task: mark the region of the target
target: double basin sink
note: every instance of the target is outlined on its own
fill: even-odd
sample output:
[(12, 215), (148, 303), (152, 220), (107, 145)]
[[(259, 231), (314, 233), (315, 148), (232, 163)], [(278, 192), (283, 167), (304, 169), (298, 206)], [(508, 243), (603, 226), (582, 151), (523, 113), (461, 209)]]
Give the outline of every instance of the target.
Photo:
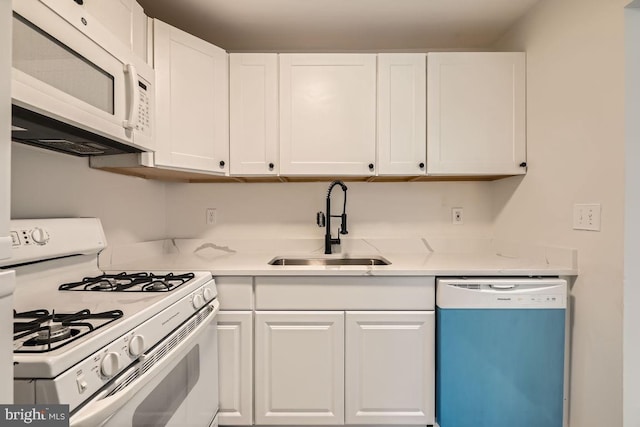
[(391, 264), (389, 261), (382, 257), (376, 256), (372, 257), (336, 258), (314, 257), (307, 258), (299, 257), (277, 257), (268, 262), (269, 265), (286, 266), (382, 266)]

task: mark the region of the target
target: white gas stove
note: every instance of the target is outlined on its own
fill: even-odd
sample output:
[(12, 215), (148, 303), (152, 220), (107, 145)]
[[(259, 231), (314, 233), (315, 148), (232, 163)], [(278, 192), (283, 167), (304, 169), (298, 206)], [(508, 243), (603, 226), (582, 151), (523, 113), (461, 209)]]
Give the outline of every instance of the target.
[[(77, 219), (12, 220), (13, 257), (0, 266), (16, 270), (16, 290), (14, 296), (14, 384), (15, 404), (69, 404), (72, 425), (90, 425), (108, 420), (116, 425), (133, 425), (137, 416), (152, 424), (166, 421), (170, 425), (210, 425), (217, 411), (217, 340), (215, 318), (219, 306), (215, 284), (209, 272), (171, 272), (163, 271), (105, 272), (98, 268), (98, 254), (106, 245), (100, 221), (94, 218)], [(167, 404), (165, 392), (174, 392), (189, 381), (170, 379), (169, 371), (179, 369), (180, 363), (193, 365), (196, 355), (198, 380), (182, 393), (178, 392), (173, 406)], [(195, 385), (212, 398), (205, 402), (192, 402)], [(196, 415), (190, 413), (196, 403), (204, 408)], [(141, 401), (134, 406), (135, 396)]]

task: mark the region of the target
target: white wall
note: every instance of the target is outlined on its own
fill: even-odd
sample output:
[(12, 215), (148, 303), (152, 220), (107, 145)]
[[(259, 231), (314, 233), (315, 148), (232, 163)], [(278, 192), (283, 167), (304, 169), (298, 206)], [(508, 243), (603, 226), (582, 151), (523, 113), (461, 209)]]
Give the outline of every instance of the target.
[[(10, 159), (11, 161), (10, 126), (10, 103), (9, 103), (11, 91), (10, 76), (11, 71), (10, 54), (4, 53), (0, 55), (0, 174), (0, 237), (7, 239), (9, 226), (8, 219), (8, 209), (5, 207), (10, 206), (10, 183), (7, 173), (11, 169)], [(0, 45), (2, 52), (11, 52), (11, 1), (5, 0), (0, 0)], [(9, 256), (8, 249), (0, 249), (0, 259)]]
[[(624, 41), (623, 8), (629, 0), (542, 0), (504, 36), (499, 48), (527, 51), (527, 136), (529, 172), (524, 179), (514, 178), (494, 183), (496, 215), (496, 238), (517, 236), (524, 241), (577, 248), (580, 274), (572, 290), (572, 347), (570, 391), (570, 426), (622, 426), (622, 348), (624, 157)], [(572, 207), (573, 203), (602, 203), (602, 232), (572, 231)]]
[[(241, 237), (245, 236), (303, 238), (323, 238), (323, 231), (315, 225), (316, 212), (325, 210), (328, 182), (310, 183), (167, 184), (167, 234), (172, 237), (223, 236)], [(424, 235), (476, 235), (482, 238), (491, 235), (492, 214), (491, 193), (491, 182), (449, 182), (375, 183), (347, 182), (348, 189), (347, 206), (349, 238), (376, 237), (412, 237)], [(335, 187), (332, 194), (332, 213), (339, 214), (343, 208), (341, 190)], [(451, 225), (451, 207), (464, 207), (464, 225)], [(209, 207), (217, 209), (218, 223), (212, 227), (205, 226), (205, 209)]]
[(637, 220), (640, 216), (640, 170), (637, 166), (640, 161), (640, 107), (640, 0), (636, 0), (631, 8), (625, 9), (625, 44), (626, 70), (625, 81), (626, 85), (625, 120), (626, 125), (625, 176), (625, 249), (624, 262), (624, 343), (623, 362), (624, 394), (624, 427), (634, 427), (640, 425), (640, 366), (640, 335), (638, 331), (640, 323), (640, 266), (638, 262), (640, 251), (640, 224)]
[(101, 218), (109, 246), (165, 238), (166, 213), (164, 183), (157, 182), (90, 169), (86, 158), (81, 158), (14, 143), (12, 149), (12, 185), (11, 212), (12, 218), (75, 217), (96, 217)]

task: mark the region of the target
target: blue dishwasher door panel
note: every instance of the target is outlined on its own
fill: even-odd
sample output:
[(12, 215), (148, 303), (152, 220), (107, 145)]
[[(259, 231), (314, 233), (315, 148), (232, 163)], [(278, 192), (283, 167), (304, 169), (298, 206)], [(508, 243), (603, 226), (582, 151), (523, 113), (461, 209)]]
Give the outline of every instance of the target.
[(563, 427), (563, 395), (565, 328), (565, 309), (441, 309), (437, 308), (437, 366), (436, 417), (441, 427)]

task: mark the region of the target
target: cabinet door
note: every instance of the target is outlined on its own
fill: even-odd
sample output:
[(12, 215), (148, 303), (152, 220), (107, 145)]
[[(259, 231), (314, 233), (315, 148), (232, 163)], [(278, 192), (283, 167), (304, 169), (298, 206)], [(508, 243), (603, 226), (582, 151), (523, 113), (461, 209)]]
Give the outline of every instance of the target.
[(136, 55), (148, 62), (149, 57), (147, 49), (148, 45), (148, 19), (142, 7), (135, 1), (132, 0), (132, 16), (131, 39), (131, 48)]
[(253, 406), (252, 398), (253, 394), (253, 317), (252, 311), (221, 311), (218, 316), (219, 383), (219, 392), (220, 406), (219, 413), (221, 425), (251, 425), (253, 418), (252, 410)]
[(300, 425), (327, 425), (344, 424), (344, 313), (328, 311), (324, 312), (257, 312), (256, 313), (255, 386), (255, 424)]
[(230, 54), (230, 171), (232, 175), (276, 175), (278, 170), (278, 54)]
[(487, 53), (475, 52), (467, 53), (428, 53), (427, 78), (427, 121), (428, 125), (427, 174), (435, 175), (508, 175), (525, 173), (526, 160), (525, 133), (525, 53), (497, 52)]
[(284, 175), (375, 175), (376, 70), (376, 54), (280, 54), (280, 172)]
[(426, 158), (426, 54), (378, 54), (378, 162), (380, 175), (400, 175), (405, 176), (425, 174)]
[(228, 173), (228, 135), (228, 56), (224, 50), (158, 20), (154, 20), (154, 67), (156, 71), (157, 149), (154, 157), (156, 165), (176, 169), (224, 174)]
[(135, 0), (84, 0), (83, 5), (89, 14), (99, 20), (101, 24), (113, 34), (130, 49), (132, 49), (132, 29), (133, 9), (134, 5), (138, 6)]
[(435, 320), (433, 311), (421, 311), (419, 312), (346, 312), (346, 339), (345, 420), (347, 424), (434, 424), (435, 364)]
[(147, 18), (142, 7), (134, 0), (84, 0), (83, 6), (89, 14), (99, 20), (99, 22), (140, 58), (147, 60)]

